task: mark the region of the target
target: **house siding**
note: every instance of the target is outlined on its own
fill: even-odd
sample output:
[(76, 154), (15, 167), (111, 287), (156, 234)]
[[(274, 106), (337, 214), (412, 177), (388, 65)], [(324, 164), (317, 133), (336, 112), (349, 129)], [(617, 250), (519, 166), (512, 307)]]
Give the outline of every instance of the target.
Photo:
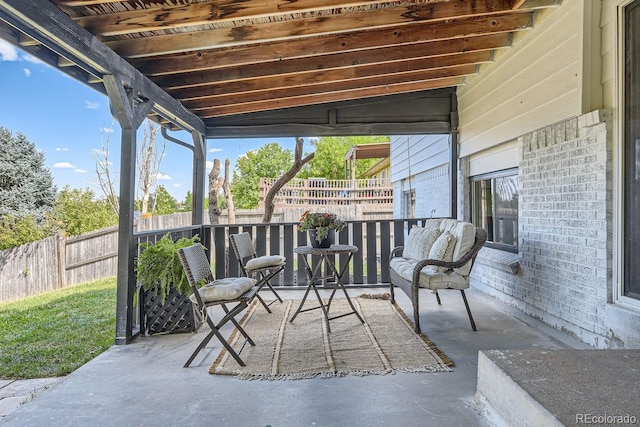
[(415, 190), (416, 198), (416, 217), (438, 217), (450, 215), (450, 197), (449, 190), (450, 186), (449, 169), (449, 135), (406, 135), (404, 136), (392, 136), (391, 141), (391, 178), (394, 194), (394, 218), (401, 218), (406, 216), (403, 210), (403, 194), (408, 191)]
[(514, 139), (525, 133), (582, 114), (582, 41), (581, 37), (584, 17), (585, 1), (568, 1), (548, 14), (543, 21), (514, 43), (514, 47), (496, 55), (495, 62), (484, 67), (479, 75), (470, 77), (467, 84), (458, 89), (458, 102), (460, 122), (460, 156), (464, 157)]

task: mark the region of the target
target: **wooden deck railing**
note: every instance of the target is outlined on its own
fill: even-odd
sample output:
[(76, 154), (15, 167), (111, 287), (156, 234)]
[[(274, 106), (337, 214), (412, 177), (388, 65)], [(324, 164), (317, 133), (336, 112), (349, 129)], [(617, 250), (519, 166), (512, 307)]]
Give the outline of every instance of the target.
[[(293, 179), (278, 192), (274, 203), (276, 207), (282, 207), (294, 205), (298, 206), (319, 205), (342, 205), (363, 204), (386, 205), (393, 206), (393, 190), (389, 179), (328, 180), (324, 179)], [(275, 178), (260, 178), (260, 196), (259, 207), (262, 208), (268, 191), (272, 188)]]

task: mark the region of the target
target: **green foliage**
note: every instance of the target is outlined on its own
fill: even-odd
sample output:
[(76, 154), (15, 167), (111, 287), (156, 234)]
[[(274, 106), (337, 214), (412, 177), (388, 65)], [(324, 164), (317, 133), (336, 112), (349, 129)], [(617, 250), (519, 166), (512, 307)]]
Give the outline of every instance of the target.
[(0, 126), (0, 218), (9, 215), (18, 218), (32, 217), (37, 224), (41, 224), (45, 219), (45, 213), (51, 209), (55, 202), (56, 191), (51, 173), (44, 165), (44, 154), (36, 148), (34, 144), (27, 140), (25, 136), (19, 133), (15, 136), (6, 128)]
[(338, 218), (336, 214), (328, 213), (321, 213), (317, 212), (311, 213), (307, 210), (301, 217), (298, 226), (298, 231), (306, 231), (314, 229), (316, 230), (316, 240), (321, 241), (326, 238), (330, 230), (335, 230), (338, 232), (342, 231), (346, 225), (344, 221)]
[(72, 189), (67, 185), (63, 190), (58, 193), (57, 201), (54, 210), (54, 217), (59, 227), (72, 236), (118, 224), (118, 218), (113, 211), (109, 203), (106, 199), (100, 199), (96, 200), (96, 196), (94, 192), (88, 188), (84, 189)]
[[(299, 173), (300, 178), (320, 177), (328, 179), (345, 179), (345, 155), (352, 146), (361, 144), (389, 142), (390, 138), (387, 136), (356, 136), (354, 137), (323, 137), (317, 140), (312, 140), (311, 145), (315, 147), (315, 155), (304, 170)], [(377, 161), (377, 159), (365, 159), (356, 161), (356, 178), (361, 178), (363, 173)]]
[(72, 286), (10, 302), (0, 303), (0, 378), (9, 379), (55, 377), (67, 375), (113, 345), (115, 335), (116, 278), (109, 278), (83, 284)]
[(19, 218), (9, 215), (0, 216), (0, 250), (18, 246), (45, 238), (51, 235), (49, 228), (45, 226), (37, 224), (32, 216), (27, 216)]
[(172, 283), (180, 293), (186, 294), (190, 293), (190, 286), (187, 280), (186, 275), (180, 261), (178, 253), (178, 249), (190, 246), (198, 242), (200, 237), (196, 236), (189, 238), (181, 238), (174, 242), (169, 232), (155, 243), (141, 243), (142, 250), (140, 255), (137, 260), (136, 271), (137, 278), (145, 291), (151, 291), (160, 296), (163, 303)]
[(171, 196), (164, 186), (160, 185), (156, 188), (156, 192), (154, 194), (155, 204), (154, 215), (165, 215), (175, 213), (180, 211), (180, 208), (176, 199)]
[(258, 207), (259, 197), (259, 181), (261, 177), (270, 178), (276, 178), (289, 169), (293, 163), (293, 153), (289, 150), (282, 148), (278, 143), (269, 143), (255, 151), (249, 152), (244, 156), (238, 158), (233, 173), (233, 178), (231, 184), (231, 192), (233, 195), (234, 204), (237, 209), (252, 209)]

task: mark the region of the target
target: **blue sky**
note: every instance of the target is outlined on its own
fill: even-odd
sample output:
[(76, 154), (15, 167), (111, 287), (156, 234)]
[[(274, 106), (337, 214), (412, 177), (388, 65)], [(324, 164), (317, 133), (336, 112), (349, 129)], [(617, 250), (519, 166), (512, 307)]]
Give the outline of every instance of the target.
[[(14, 134), (21, 133), (39, 149), (45, 153), (45, 163), (54, 176), (55, 183), (59, 190), (68, 185), (74, 188), (91, 188), (101, 197), (95, 170), (97, 152), (99, 156), (104, 142), (109, 141), (109, 160), (113, 162), (112, 171), (119, 172), (120, 128), (110, 114), (108, 98), (97, 91), (40, 62), (0, 38), (0, 126), (7, 128)], [(182, 200), (191, 188), (191, 173), (192, 156), (190, 150), (167, 141), (165, 157), (161, 164), (157, 184), (162, 185), (178, 200)], [(219, 158), (223, 165), (226, 158), (230, 158), (232, 172), (237, 158), (248, 151), (255, 150), (269, 142), (277, 142), (285, 148), (292, 150), (295, 144), (294, 138), (269, 138), (265, 139), (228, 139), (207, 141), (207, 174), (214, 158)], [(192, 142), (187, 133), (170, 133), (187, 142)], [(305, 137), (305, 152), (311, 147)]]

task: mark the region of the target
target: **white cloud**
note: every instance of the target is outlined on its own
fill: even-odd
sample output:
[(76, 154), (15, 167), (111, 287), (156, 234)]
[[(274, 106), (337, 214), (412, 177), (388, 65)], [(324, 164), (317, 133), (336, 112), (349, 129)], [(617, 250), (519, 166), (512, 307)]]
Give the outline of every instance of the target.
[(74, 172), (81, 173), (86, 173), (89, 171), (82, 169), (78, 168), (74, 170)]
[(165, 174), (159, 173), (156, 176), (157, 179), (160, 180), (171, 180), (174, 179), (170, 176)]
[(206, 170), (210, 170), (209, 171), (213, 169), (213, 163), (214, 165), (213, 161), (206, 161)]
[(182, 187), (182, 184), (178, 183), (174, 183), (173, 186), (174, 188), (178, 188)]
[(208, 150), (208, 152), (213, 153), (220, 152), (224, 150), (221, 148), (212, 148)]
[(28, 62), (36, 64), (44, 64), (42, 61), (35, 57), (27, 53), (23, 53), (25, 54), (21, 55), (21, 59)]
[(5, 61), (14, 61), (18, 60), (18, 52), (16, 48), (12, 45), (5, 41), (0, 38), (0, 60)]
[(31, 74), (31, 70), (27, 68), (25, 68), (23, 69), (26, 77), (30, 77)]
[(88, 109), (98, 109), (98, 108), (100, 104), (97, 102), (93, 102), (86, 100), (85, 101), (85, 108)]
[(100, 129), (101, 134), (102, 133), (112, 133), (114, 132), (113, 128), (109, 127), (104, 127)]
[(68, 148), (60, 147), (56, 147), (55, 151), (58, 152), (65, 151), (65, 152), (70, 150)]
[(76, 167), (72, 164), (68, 162), (58, 162), (53, 165), (55, 169), (56, 168), (74, 168)]

